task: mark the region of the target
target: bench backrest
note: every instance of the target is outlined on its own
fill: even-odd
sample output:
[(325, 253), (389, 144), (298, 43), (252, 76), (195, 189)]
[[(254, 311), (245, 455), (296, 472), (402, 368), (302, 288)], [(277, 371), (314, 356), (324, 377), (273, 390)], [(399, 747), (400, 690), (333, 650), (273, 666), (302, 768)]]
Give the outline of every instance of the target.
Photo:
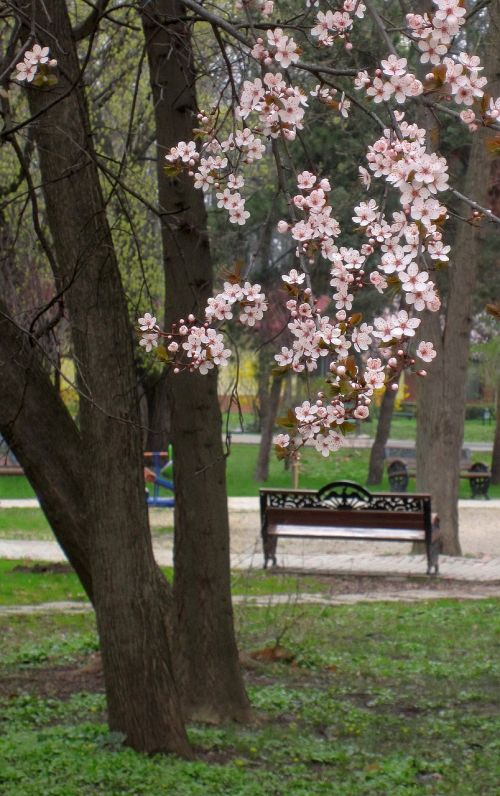
[[(366, 522), (371, 522), (374, 511), (379, 519), (381, 514), (399, 516), (409, 514), (415, 517), (413, 527), (422, 527), (421, 522), (427, 533), (431, 533), (432, 524), (431, 513), (431, 497), (427, 494), (371, 493), (360, 485), (349, 481), (335, 481), (318, 490), (268, 489), (260, 489), (260, 498), (261, 518), (263, 527), (267, 524), (270, 510), (279, 509), (291, 510), (295, 516), (302, 509), (326, 512), (330, 522), (336, 522), (333, 515), (338, 515), (340, 522), (340, 514), (356, 516), (351, 521), (358, 523), (361, 514), (367, 514)], [(309, 510), (311, 524), (316, 522), (314, 513)]]

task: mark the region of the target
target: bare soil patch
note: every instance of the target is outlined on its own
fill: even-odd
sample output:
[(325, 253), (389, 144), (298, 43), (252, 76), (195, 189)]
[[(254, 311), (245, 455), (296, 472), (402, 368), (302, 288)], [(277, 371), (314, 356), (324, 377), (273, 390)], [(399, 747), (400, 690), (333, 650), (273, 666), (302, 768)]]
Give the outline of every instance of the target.
[(73, 694), (81, 692), (104, 693), (104, 684), (101, 661), (99, 653), (94, 653), (80, 662), (58, 666), (17, 669), (11, 672), (2, 672), (0, 679), (0, 698), (10, 698), (24, 694), (32, 694), (45, 698), (69, 699)]

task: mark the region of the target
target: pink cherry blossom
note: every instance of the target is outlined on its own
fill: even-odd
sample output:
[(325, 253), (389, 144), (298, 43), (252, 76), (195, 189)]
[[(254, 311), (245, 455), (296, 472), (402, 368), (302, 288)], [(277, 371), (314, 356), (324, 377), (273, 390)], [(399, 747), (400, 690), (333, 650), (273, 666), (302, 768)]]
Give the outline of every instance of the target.
[(436, 351), (435, 351), (432, 343), (430, 342), (421, 341), (417, 349), (416, 353), (423, 361), (427, 362), (431, 362), (436, 356)]

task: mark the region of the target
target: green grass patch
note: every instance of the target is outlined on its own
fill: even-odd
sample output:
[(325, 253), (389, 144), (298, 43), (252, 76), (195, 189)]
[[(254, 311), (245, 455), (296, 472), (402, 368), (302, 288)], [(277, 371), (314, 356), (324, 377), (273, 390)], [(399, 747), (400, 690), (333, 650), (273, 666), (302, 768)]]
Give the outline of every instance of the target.
[[(68, 601), (86, 601), (87, 597), (75, 573), (71, 571), (60, 571), (61, 565), (53, 565), (48, 562), (17, 561), (0, 559), (0, 605), (34, 605), (47, 602)], [(236, 595), (290, 594), (292, 597), (303, 592), (319, 592), (328, 589), (324, 581), (311, 576), (298, 576), (282, 574), (270, 574), (258, 571), (236, 571), (231, 574), (232, 592)], [(173, 576), (172, 568), (166, 566), (163, 570), (167, 578), (171, 581)]]
[(25, 476), (2, 476), (0, 479), (0, 499), (36, 498), (36, 495), (29, 482)]
[[(365, 485), (367, 476), (369, 460), (369, 449), (343, 449), (329, 457), (322, 457), (313, 449), (307, 448), (302, 450), (299, 486), (303, 488), (318, 489), (332, 481), (339, 480), (350, 480)], [(236, 444), (231, 447), (231, 454), (228, 460), (227, 473), (228, 495), (233, 496), (250, 496), (258, 494), (259, 487), (263, 486), (289, 488), (292, 486), (292, 474), (290, 470), (285, 470), (284, 463), (277, 460), (275, 456), (271, 455), (269, 480), (266, 484), (254, 482), (253, 475), (258, 449), (256, 445)], [(470, 485), (461, 479), (460, 484), (460, 498), (470, 498)], [(385, 470), (382, 483), (371, 491), (391, 491)], [(490, 498), (500, 498), (500, 486), (490, 486)], [(486, 455), (480, 452), (473, 454), (473, 460), (484, 461)], [(415, 491), (415, 479), (410, 479), (410, 491)]]
[[(123, 747), (121, 735), (106, 730), (104, 695), (76, 690), (64, 698), (42, 698), (25, 678), (25, 684), (0, 701), (0, 791), (3, 796), (175, 796), (363, 796), (494, 796), (498, 793), (500, 737), (498, 694), (500, 683), (498, 600), (459, 602), (451, 600), (408, 605), (385, 603), (327, 608), (292, 606), (261, 609), (236, 607), (240, 646), (245, 653), (273, 643), (278, 636), (294, 658), (293, 664), (257, 664), (247, 670), (247, 688), (258, 719), (252, 726), (189, 726), (189, 735), (197, 751), (197, 760), (187, 763), (172, 757), (146, 758)], [(57, 682), (57, 667), (84, 663), (97, 647), (93, 616), (0, 617), (0, 632), (5, 643), (0, 680), (30, 666)]]
[(32, 508), (15, 508), (3, 509), (0, 509), (0, 538), (7, 539), (28, 539), (53, 540), (54, 536), (51, 528), (43, 513), (40, 509)]

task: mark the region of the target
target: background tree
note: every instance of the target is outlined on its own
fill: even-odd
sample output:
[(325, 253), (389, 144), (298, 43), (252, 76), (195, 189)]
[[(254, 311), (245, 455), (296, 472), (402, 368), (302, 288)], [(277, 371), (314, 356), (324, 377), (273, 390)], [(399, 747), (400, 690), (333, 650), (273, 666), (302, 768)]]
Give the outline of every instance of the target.
[[(478, 270), (479, 254), (485, 237), (493, 230), (487, 219), (478, 215), (472, 216), (468, 205), (462, 203), (457, 211), (462, 223), (458, 224), (448, 274), (447, 296), (443, 315), (427, 313), (423, 320), (420, 335), (424, 339), (433, 341), (438, 355), (428, 368), (428, 377), (419, 381), (417, 404), (417, 489), (431, 492), (435, 509), (439, 515), (445, 554), (456, 555), (461, 553), (458, 531), (458, 497), (460, 465), (465, 413), (465, 396), (474, 292)], [(484, 127), (475, 133), (472, 139), (463, 191), (466, 196), (473, 195), (479, 205), (488, 207), (492, 158), (487, 146), (487, 140), (495, 134)], [(500, 88), (500, 51), (498, 47), (500, 24), (500, 2), (492, 2), (489, 7), (489, 23), (484, 45), (485, 73), (490, 81), (490, 90), (495, 96)]]

